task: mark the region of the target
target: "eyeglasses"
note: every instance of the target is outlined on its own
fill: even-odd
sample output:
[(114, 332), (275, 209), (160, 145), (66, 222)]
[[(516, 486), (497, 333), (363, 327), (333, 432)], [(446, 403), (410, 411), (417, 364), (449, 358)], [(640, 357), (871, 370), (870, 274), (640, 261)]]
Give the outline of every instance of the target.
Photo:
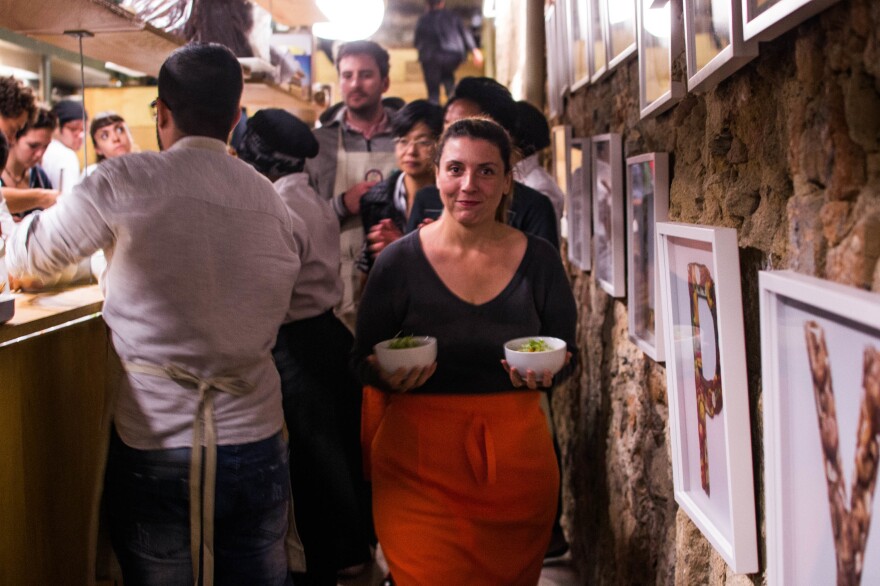
[(151, 111), (151, 115), (154, 121), (156, 121), (158, 116), (157, 107), (157, 106), (159, 99), (157, 98), (150, 102), (149, 106)]
[(396, 148), (406, 150), (412, 145), (421, 150), (434, 148), (436, 144), (435, 140), (427, 139), (410, 140), (401, 137), (393, 139)]

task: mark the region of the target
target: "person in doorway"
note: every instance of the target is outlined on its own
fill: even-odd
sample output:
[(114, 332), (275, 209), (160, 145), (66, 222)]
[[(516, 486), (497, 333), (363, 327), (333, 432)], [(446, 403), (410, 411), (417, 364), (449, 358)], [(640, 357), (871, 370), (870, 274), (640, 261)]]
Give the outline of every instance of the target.
[(40, 165), (41, 160), (49, 144), (57, 122), (54, 113), (44, 108), (40, 108), (35, 119), (27, 124), (17, 133), (15, 142), (12, 144), (7, 162), (0, 176), (0, 185), (3, 189), (3, 196), (11, 213), (20, 217), (36, 209), (45, 209), (55, 204), (59, 192), (53, 188), (46, 174)]
[(359, 203), (362, 196), (374, 185), (389, 175), (396, 165), (390, 122), (393, 111), (382, 107), (382, 95), (388, 90), (390, 61), (388, 52), (379, 45), (370, 41), (356, 41), (340, 45), (336, 60), (341, 93), (344, 105), (333, 119), (314, 131), (320, 147), (318, 156), (306, 162), (306, 169), (312, 186), (320, 196), (330, 201), (341, 222), (340, 248), (341, 252), (340, 272), (344, 287), (343, 299), (336, 310), (337, 314), (349, 328), (353, 330), (362, 280), (355, 264), (361, 251), (364, 235), (359, 215)]
[(473, 55), (474, 64), (480, 68), (484, 62), (481, 50), (477, 47), (472, 34), (466, 29), (458, 16), (445, 9), (445, 0), (427, 0), (427, 12), (419, 18), (415, 32), (414, 42), (422, 69), (428, 93), (428, 100), (436, 104), (440, 104), (440, 86), (443, 85), (448, 100), (452, 94), (455, 83), (454, 78), (455, 71), (466, 60), (469, 53)]
[(308, 184), (308, 177), (302, 172), (305, 161), (318, 155), (319, 145), (306, 124), (282, 109), (262, 109), (250, 118), (240, 144), (238, 156), (271, 180), (288, 207), (296, 224), (294, 234), (301, 251), (302, 267), (284, 324), (280, 329), (272, 353), (281, 378), (284, 414), (291, 448), (290, 468), (297, 526), (305, 551), (308, 571), (293, 576), (298, 586), (336, 586), (338, 570), (366, 562), (371, 558), (363, 517), (364, 486), (359, 446), (360, 385), (347, 366), (353, 342), (352, 334), (332, 312), (342, 296), (342, 283), (339, 273), (339, 222), (328, 201), (318, 196)]
[(403, 235), (416, 193), (424, 187), (435, 184), (434, 150), (443, 126), (443, 113), (441, 107), (424, 100), (416, 100), (407, 105), (395, 114), (392, 121), (392, 134), (394, 138), (398, 170), (372, 188), (361, 198), (360, 209), (363, 226), (366, 233), (363, 252), (357, 266), (367, 274), (375, 257), (389, 244)]
[(11, 274), (47, 277), (101, 248), (109, 261), (101, 284), (105, 292), (103, 315), (119, 365), (112, 382), (115, 396), (104, 490), (111, 540), (127, 584), (291, 584), (289, 564), (302, 565), (302, 551), (290, 536), (291, 558), (284, 547), (289, 527), (290, 489), (287, 447), (281, 433), (283, 422), (279, 376), (270, 352), (287, 311), (301, 263), (290, 214), (270, 182), (245, 163), (227, 155), (226, 141), (240, 114), (243, 79), (239, 60), (224, 46), (190, 44), (173, 51), (159, 70), (156, 127), (161, 150), (108, 159), (51, 210), (29, 215), (15, 228), (7, 255)]
[[(557, 250), (546, 241), (514, 229), (503, 221), (512, 190), (512, 142), (503, 128), (488, 119), (468, 118), (450, 125), (438, 145), (437, 183), (445, 210), (438, 220), (394, 242), (378, 257), (367, 282), (358, 319), (353, 363), (363, 382), (387, 392), (387, 406), (371, 445), (373, 507), (377, 534), (394, 580), (400, 584), (537, 584), (555, 515), (559, 475), (548, 426), (539, 404), (540, 394), (572, 373), (577, 315), (574, 298)], [(503, 344), (513, 338), (539, 335), (562, 338), (568, 345), (568, 366), (554, 376), (549, 370), (520, 372), (503, 362)], [(437, 361), (430, 366), (386, 372), (376, 362), (372, 346), (403, 331), (437, 338)]]
[(59, 190), (61, 195), (70, 193), (77, 182), (81, 174), (80, 154), (84, 141), (85, 128), (88, 118), (81, 101), (67, 99), (59, 102), (53, 106), (52, 111), (58, 118), (58, 124), (51, 141), (43, 157), (42, 165), (52, 185)]

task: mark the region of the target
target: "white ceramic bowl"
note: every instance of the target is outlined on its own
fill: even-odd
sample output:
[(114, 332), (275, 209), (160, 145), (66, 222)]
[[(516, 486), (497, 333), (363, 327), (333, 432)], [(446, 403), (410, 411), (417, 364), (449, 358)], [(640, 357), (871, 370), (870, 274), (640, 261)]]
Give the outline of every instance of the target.
[[(527, 370), (531, 369), (540, 377), (545, 370), (550, 370), (552, 374), (556, 374), (564, 365), (567, 349), (566, 341), (557, 338), (542, 336), (531, 336), (510, 340), (504, 344), (505, 358), (510, 366), (517, 369), (521, 375), (525, 376)], [(522, 351), (518, 349), (531, 340), (542, 340), (551, 348), (547, 351), (535, 352)]]
[(401, 368), (408, 370), (417, 367), (426, 367), (435, 362), (437, 353), (437, 343), (436, 338), (427, 336), (413, 336), (414, 340), (421, 343), (417, 347), (394, 349), (388, 347), (395, 339), (386, 340), (374, 345), (374, 352), (381, 368), (388, 372), (392, 373)]

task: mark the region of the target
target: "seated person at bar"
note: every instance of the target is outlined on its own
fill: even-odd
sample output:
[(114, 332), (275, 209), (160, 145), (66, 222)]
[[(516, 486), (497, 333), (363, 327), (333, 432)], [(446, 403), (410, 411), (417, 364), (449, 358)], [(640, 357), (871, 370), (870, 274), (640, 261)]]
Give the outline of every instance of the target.
[(94, 146), (97, 162), (88, 166), (84, 172), (83, 178), (92, 174), (98, 164), (105, 160), (122, 156), (133, 152), (134, 144), (130, 131), (124, 119), (113, 111), (98, 113), (92, 121), (90, 128), (90, 135)]
[(0, 77), (0, 130), (5, 136), (10, 146), (15, 140), (15, 135), (25, 124), (36, 116), (37, 107), (33, 92), (30, 88), (12, 76), (7, 77)]
[[(11, 235), (14, 228), (14, 221), (5, 201), (2, 188), (0, 188), (0, 238), (5, 239)], [(0, 132), (0, 166), (4, 166), (8, 156), (9, 146), (4, 133)]]
[[(509, 90), (493, 79), (485, 77), (465, 77), (459, 83), (451, 100), (446, 104), (444, 121), (445, 127), (462, 118), (481, 115), (490, 117), (512, 135), (515, 128), (517, 115), (516, 106)], [(544, 239), (559, 248), (557, 221), (553, 207), (546, 196), (514, 180), (514, 191), (507, 218), (508, 225)], [(407, 232), (412, 231), (426, 220), (437, 219), (443, 208), (437, 187), (429, 186), (419, 191), (407, 224)]]
[(62, 195), (70, 193), (79, 179), (81, 172), (80, 162), (85, 133), (85, 125), (89, 119), (81, 101), (72, 99), (64, 99), (55, 104), (52, 109), (58, 118), (58, 126), (55, 131), (52, 140), (43, 157), (42, 166), (46, 172), (53, 186), (60, 191)]
[(301, 263), (288, 210), (270, 183), (250, 166), (227, 154), (226, 142), (239, 117), (243, 80), (241, 65), (227, 47), (191, 43), (172, 52), (159, 70), (156, 129), (163, 150), (107, 159), (55, 207), (24, 217), (8, 242), (7, 260), (11, 274), (47, 277), (102, 248), (108, 253), (102, 313), (118, 363), (109, 384), (112, 426), (104, 482), (104, 501), (110, 538), (126, 584), (288, 584), (289, 566), (302, 567), (302, 550), (294, 530), (289, 530), (290, 492), (287, 443), (282, 436), (283, 419), (279, 376), (270, 352), (288, 308)]
[(435, 146), (443, 127), (443, 112), (440, 107), (425, 100), (414, 100), (392, 116), (391, 124), (397, 165), (398, 169), (382, 181), (372, 187), (360, 200), (360, 212), (365, 234), (364, 249), (358, 261), (358, 268), (365, 273), (369, 271), (375, 257), (389, 244), (403, 235), (416, 193), (422, 188), (434, 184), (435, 178), (433, 157)]
[(0, 186), (4, 187), (3, 194), (10, 212), (20, 216), (36, 209), (45, 209), (55, 204), (59, 192), (53, 188), (46, 174), (40, 165), (41, 160), (50, 142), (58, 120), (52, 112), (44, 108), (40, 108), (35, 119), (22, 127), (16, 135), (15, 141), (11, 146), (7, 162), (0, 176)]

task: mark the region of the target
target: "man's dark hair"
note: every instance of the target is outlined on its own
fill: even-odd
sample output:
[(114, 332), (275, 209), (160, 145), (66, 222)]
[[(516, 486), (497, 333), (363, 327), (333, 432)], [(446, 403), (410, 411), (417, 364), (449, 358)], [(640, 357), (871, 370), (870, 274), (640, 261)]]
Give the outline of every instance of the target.
[(443, 108), (426, 100), (420, 99), (409, 103), (393, 115), (391, 122), (391, 133), (394, 138), (402, 137), (409, 133), (417, 123), (423, 122), (428, 126), (435, 138), (439, 137), (443, 129)]
[(514, 135), (517, 145), (523, 157), (527, 157), (550, 146), (550, 129), (546, 118), (540, 110), (526, 101), (517, 101), (516, 108), (518, 113)]
[(481, 112), (494, 120), (512, 134), (515, 130), (517, 115), (516, 104), (507, 88), (492, 78), (484, 77), (464, 77), (456, 85), (453, 97), (447, 104), (447, 109), (455, 100), (465, 99), (476, 103), (480, 108)]
[(175, 50), (162, 65), (158, 79), (158, 97), (169, 109), (175, 124), (181, 132), (187, 135), (205, 136), (225, 141), (227, 140), (239, 111), (243, 85), (242, 69), (234, 54), (227, 47), (217, 44), (207, 44), (193, 43)]
[(337, 74), (339, 71), (339, 64), (344, 57), (352, 55), (367, 55), (373, 58), (380, 72), (381, 79), (387, 78), (390, 70), (390, 60), (389, 53), (382, 47), (378, 44), (372, 41), (363, 40), (344, 43), (339, 47), (336, 58), (336, 62)]
[(20, 138), (28, 132), (32, 130), (47, 129), (54, 131), (57, 126), (58, 119), (54, 112), (42, 107), (39, 108), (35, 117), (21, 128), (16, 134), (16, 139)]
[(7, 77), (0, 77), (0, 116), (7, 118), (16, 118), (26, 111), (28, 120), (33, 119), (36, 114), (37, 106), (33, 91), (30, 87), (23, 84), (13, 76)]
[(5, 168), (9, 152), (9, 145), (4, 133), (0, 131), (0, 168)]

